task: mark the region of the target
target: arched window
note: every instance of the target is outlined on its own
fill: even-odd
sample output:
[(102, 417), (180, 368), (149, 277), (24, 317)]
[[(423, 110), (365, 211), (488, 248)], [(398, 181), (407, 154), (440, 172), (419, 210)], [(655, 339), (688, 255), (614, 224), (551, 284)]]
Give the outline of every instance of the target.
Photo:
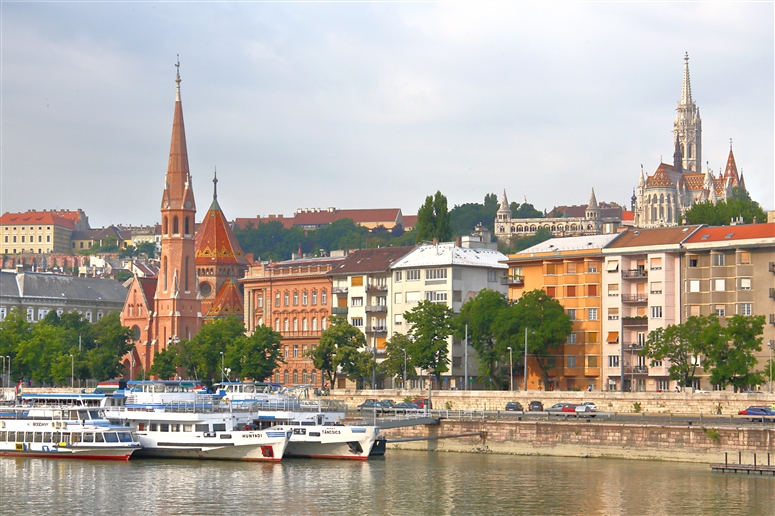
[(179, 234), (179, 221), (177, 216), (174, 216), (173, 219), (173, 234)]
[(275, 321), (275, 331), (278, 332), (280, 331), (280, 322), (279, 318), (276, 318)]
[(298, 320), (297, 318), (293, 318), (293, 331), (296, 332), (298, 331)]
[(189, 217), (185, 217), (184, 222), (184, 231), (186, 235), (189, 235), (190, 233), (189, 221)]
[(164, 234), (168, 234), (168, 218), (165, 216), (163, 219), (163, 232)]
[(304, 384), (308, 383), (307, 371), (303, 369), (302, 374), (302, 384)]
[(318, 329), (318, 324), (317, 319), (318, 318), (314, 317), (312, 319), (312, 331), (317, 331)]
[(659, 200), (660, 204), (663, 204), (664, 202), (664, 195), (662, 194), (660, 194)]
[(165, 256), (163, 260), (162, 273), (163, 286), (163, 290), (166, 292), (168, 289), (168, 270), (167, 257)]
[(188, 255), (185, 259), (184, 280), (184, 289), (187, 293), (189, 290), (189, 258)]
[(288, 384), (289, 376), (289, 372), (286, 370), (285, 369), (283, 376), (285, 385), (286, 384)]
[(326, 328), (327, 320), (325, 316), (323, 317), (321, 317), (321, 330), (325, 330)]
[(691, 159), (692, 157), (693, 159), (693, 147), (695, 147), (691, 144), (689, 144), (688, 147), (688, 155), (687, 157)]
[(303, 318), (302, 321), (302, 329), (304, 332), (308, 331), (308, 322), (307, 318)]
[(671, 198), (670, 194), (667, 194), (666, 199), (668, 204), (672, 203), (671, 202)]
[(299, 371), (295, 370), (293, 372), (293, 382), (294, 384), (298, 384), (298, 372)]
[(289, 320), (286, 318), (285, 318), (283, 323), (284, 331), (289, 331)]
[(311, 376), (310, 383), (314, 385), (315, 383), (316, 385), (316, 372), (314, 369), (311, 373)]

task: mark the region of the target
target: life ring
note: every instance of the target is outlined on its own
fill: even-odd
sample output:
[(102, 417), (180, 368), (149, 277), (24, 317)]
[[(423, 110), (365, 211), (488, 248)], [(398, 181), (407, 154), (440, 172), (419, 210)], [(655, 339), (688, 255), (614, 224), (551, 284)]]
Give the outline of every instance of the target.
[(230, 401), (228, 397), (224, 397), (226, 398), (223, 398), (223, 401), (226, 403), (230, 403)]

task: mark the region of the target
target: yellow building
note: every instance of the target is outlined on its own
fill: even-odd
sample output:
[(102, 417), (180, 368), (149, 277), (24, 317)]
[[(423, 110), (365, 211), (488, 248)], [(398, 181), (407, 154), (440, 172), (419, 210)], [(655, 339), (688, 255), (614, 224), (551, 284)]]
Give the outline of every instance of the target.
[(586, 389), (600, 390), (602, 386), (601, 373), (602, 318), (603, 314), (601, 292), (603, 255), (601, 249), (620, 235), (608, 234), (576, 237), (554, 238), (510, 256), (506, 263), (509, 267), (509, 273), (506, 279), (509, 285), (509, 300), (518, 300), (526, 292), (539, 289), (558, 300), (573, 321), (573, 331), (550, 364), (548, 385), (543, 385), (543, 374), (536, 361), (529, 358), (528, 367), (528, 388), (549, 390)]
[(4, 213), (0, 219), (0, 254), (45, 253), (69, 254), (71, 250), (70, 238), (77, 226), (76, 220), (66, 215), (80, 212), (42, 212), (30, 211), (23, 213)]

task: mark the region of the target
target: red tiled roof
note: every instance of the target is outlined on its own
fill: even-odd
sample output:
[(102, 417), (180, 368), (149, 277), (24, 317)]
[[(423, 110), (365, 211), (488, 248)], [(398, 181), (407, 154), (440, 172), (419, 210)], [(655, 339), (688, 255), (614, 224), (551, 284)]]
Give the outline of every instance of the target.
[(23, 224), (37, 225), (40, 224), (48, 224), (75, 229), (75, 221), (71, 218), (65, 217), (48, 212), (7, 213), (0, 216), (0, 224), (4, 225)]
[(346, 258), (343, 256), (339, 256), (335, 257), (316, 257), (295, 259), (271, 263), (265, 267), (269, 270), (283, 269), (313, 266), (319, 266), (324, 267), (329, 266), (334, 267)]
[(401, 209), (393, 208), (387, 209), (376, 209), (326, 210), (301, 212), (297, 212), (294, 217), (294, 226), (321, 226), (330, 224), (337, 220), (349, 218), (356, 223), (376, 223), (380, 222), (393, 223), (397, 222)]
[(735, 240), (756, 239), (771, 238), (775, 239), (775, 223), (762, 223), (760, 224), (751, 224), (732, 226), (726, 226), (704, 227), (691, 236), (685, 243), (699, 243), (709, 241), (718, 241)]
[(693, 174), (684, 174), (684, 179), (686, 182), (686, 186), (688, 190), (700, 190), (704, 189), (704, 182), (705, 174), (699, 173), (695, 173)]
[(206, 317), (227, 317), (231, 315), (235, 315), (239, 317), (243, 316), (243, 298), (236, 283), (229, 279), (227, 279), (221, 288), (214, 302), (207, 312)]
[(417, 220), (417, 215), (404, 215), (403, 218), (404, 223), (402, 227), (406, 230), (413, 228), (416, 224)]
[(233, 232), (217, 202), (214, 201), (197, 230), (195, 238), (195, 263), (199, 265), (226, 264), (238, 264), (247, 266), (248, 262)]
[(698, 225), (647, 229), (629, 229), (621, 233), (620, 236), (607, 246), (608, 249), (615, 248), (623, 248), (639, 246), (649, 246), (658, 245), (677, 244), (682, 242), (701, 226)]
[(634, 221), (634, 218), (635, 214), (633, 211), (625, 210), (622, 213), (622, 221)]
[(157, 287), (158, 281), (158, 277), (135, 277), (135, 279), (139, 284), (145, 297), (146, 304), (151, 310), (154, 305), (154, 301), (155, 293)]
[(669, 169), (677, 170), (673, 166), (662, 163), (654, 174), (647, 179), (647, 187), (666, 187), (675, 186), (671, 178), (670, 179)]
[(234, 224), (238, 229), (244, 229), (250, 221), (255, 227), (261, 224), (266, 224), (272, 222), (280, 222), (286, 230), (294, 226), (294, 217), (287, 218), (282, 215), (271, 215), (268, 217), (244, 218), (236, 218)]
[(739, 185), (739, 177), (737, 168), (733, 152), (730, 147), (730, 150), (726, 167), (723, 177), (725, 179), (731, 178), (733, 187)]
[(329, 271), (328, 275), (387, 272), (392, 264), (400, 259), (416, 248), (413, 246), (403, 246), (401, 247), (395, 247), (359, 250), (353, 252), (340, 264), (336, 266)]

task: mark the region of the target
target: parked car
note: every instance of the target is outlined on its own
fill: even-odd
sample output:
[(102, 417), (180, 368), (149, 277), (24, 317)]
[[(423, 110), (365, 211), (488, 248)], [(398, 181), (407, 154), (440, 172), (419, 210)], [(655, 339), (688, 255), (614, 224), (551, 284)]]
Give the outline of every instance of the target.
[(535, 411), (542, 412), (544, 409), (543, 403), (539, 401), (530, 401), (528, 405), (528, 411)]
[(545, 410), (550, 414), (554, 413), (559, 414), (564, 413), (566, 416), (571, 414), (575, 415), (577, 405), (569, 403), (558, 403), (549, 408)]
[(401, 402), (393, 405), (389, 410), (396, 414), (403, 414), (410, 413), (421, 410), (416, 404), (409, 402)]
[(577, 415), (581, 414), (585, 416), (591, 417), (595, 417), (597, 411), (594, 402), (584, 402), (576, 406), (575, 411)]
[(418, 398), (414, 399), (412, 403), (414, 403), (418, 407), (422, 409), (425, 409), (426, 407), (432, 409), (432, 401), (428, 399), (430, 398), (424, 397), (420, 397), (422, 398)]
[(582, 402), (579, 406), (589, 407), (588, 411), (593, 412), (597, 412), (596, 405), (594, 402), (588, 401), (584, 401), (586, 402)]
[(751, 406), (746, 409), (739, 411), (737, 415), (754, 416), (759, 416), (758, 418), (752, 417), (747, 418), (751, 421), (762, 421), (766, 417), (768, 421), (775, 421), (775, 409), (765, 406)]
[(505, 408), (506, 411), (524, 411), (523, 407), (522, 406), (519, 402), (514, 401), (510, 401), (506, 403)]
[(358, 412), (371, 412), (382, 413), (383, 409), (379, 401), (375, 399), (367, 399), (361, 404), (357, 406)]
[(384, 399), (379, 401), (380, 404), (384, 411), (385, 410), (392, 408), (395, 404), (393, 400), (391, 399)]

